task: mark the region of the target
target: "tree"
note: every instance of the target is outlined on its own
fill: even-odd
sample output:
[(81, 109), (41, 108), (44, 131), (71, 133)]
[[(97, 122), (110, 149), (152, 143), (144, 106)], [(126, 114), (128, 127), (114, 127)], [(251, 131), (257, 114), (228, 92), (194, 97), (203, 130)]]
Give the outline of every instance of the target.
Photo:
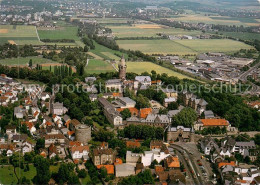
[(170, 110), (177, 110), (179, 106), (177, 102), (173, 102), (167, 105), (169, 106), (167, 108)]
[(197, 119), (197, 114), (195, 110), (191, 108), (187, 107), (189, 108), (186, 108), (182, 109), (179, 113), (172, 118), (172, 123), (174, 126), (178, 126), (181, 125), (179, 126), (191, 127)]
[(49, 181), (51, 177), (49, 167), (50, 167), (49, 162), (49, 161), (41, 156), (36, 156), (34, 161), (34, 165), (36, 168), (36, 176), (33, 178), (33, 182), (36, 184), (48, 184)]
[(39, 149), (44, 148), (45, 148), (45, 139), (43, 138), (41, 138), (36, 141), (35, 152), (38, 153), (39, 153)]
[(121, 114), (123, 119), (125, 120), (127, 118), (131, 117), (131, 113), (129, 109), (127, 108), (120, 112), (120, 114)]
[(78, 177), (81, 178), (85, 178), (87, 175), (87, 173), (85, 169), (81, 169), (78, 173)]
[(107, 176), (107, 169), (105, 167), (101, 167), (100, 172), (101, 178), (106, 178)]
[(146, 108), (150, 107), (149, 99), (146, 97), (145, 97), (141, 94), (139, 94), (136, 99), (136, 107), (139, 108)]
[(30, 59), (29, 62), (29, 67), (32, 67), (32, 59)]
[(154, 169), (156, 164), (157, 165), (158, 165), (158, 161), (155, 159), (155, 161), (154, 159), (149, 167), (152, 169)]

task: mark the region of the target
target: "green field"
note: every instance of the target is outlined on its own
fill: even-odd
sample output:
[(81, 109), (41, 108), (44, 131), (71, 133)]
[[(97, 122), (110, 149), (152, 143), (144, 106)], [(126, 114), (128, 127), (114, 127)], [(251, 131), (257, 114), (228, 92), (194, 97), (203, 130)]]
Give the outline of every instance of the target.
[(180, 55), (193, 54), (197, 54), (197, 52), (191, 49), (180, 44), (174, 42), (170, 40), (118, 40), (117, 42), (120, 48), (127, 50), (138, 50), (144, 52), (142, 53), (151, 54), (165, 54), (163, 55), (170, 54), (176, 54)]
[(17, 58), (4, 59), (0, 59), (0, 64), (5, 65), (26, 65), (28, 64), (30, 59), (32, 59), (33, 64), (37, 64), (50, 63), (54, 63), (53, 61), (45, 58), (39, 57), (33, 56), (35, 57), (23, 57), (25, 58), (21, 57)]
[[(227, 25), (231, 25), (242, 26), (240, 25), (247, 26), (258, 26), (259, 24), (257, 20), (253, 18), (237, 18), (233, 17), (223, 16), (218, 15), (210, 16), (205, 15), (205, 12), (191, 12), (187, 14), (181, 14), (177, 16), (172, 18), (167, 18), (170, 20), (186, 22), (194, 23), (198, 23), (202, 22), (208, 24), (216, 24)], [(208, 13), (211, 15), (212, 15), (212, 13)]]
[(18, 167), (16, 169), (16, 173), (19, 179), (20, 178), (24, 176), (28, 179), (32, 180), (33, 178), (36, 174), (36, 168), (31, 164), (30, 163), (29, 168), (30, 170), (26, 172), (24, 172), (24, 170)]
[(251, 33), (235, 32), (219, 32), (219, 34), (223, 34), (225, 36), (236, 38), (246, 40), (253, 40), (257, 39), (260, 40), (260, 34), (258, 33)]
[(1, 25), (0, 32), (0, 44), (2, 44), (8, 42), (15, 44), (22, 45), (27, 44), (42, 45), (43, 43), (39, 41), (37, 34), (37, 31), (35, 26), (16, 25)]
[(14, 173), (14, 169), (13, 166), (1, 166), (0, 169), (0, 184), (17, 184), (17, 179)]
[(120, 47), (126, 50), (138, 50), (143, 52), (147, 54), (174, 54), (179, 55), (194, 54), (206, 52), (224, 52), (228, 53), (237, 51), (241, 49), (247, 49), (252, 48), (252, 47), (241, 42), (225, 39), (209, 39), (201, 40), (203, 39), (199, 39), (197, 40), (177, 40), (173, 41), (169, 40), (118, 40), (117, 42)]
[(109, 72), (115, 72), (115, 70), (109, 62), (101, 60), (91, 59), (88, 64), (85, 68), (86, 73), (94, 74), (95, 73), (100, 73), (104, 72), (102, 73)]
[[(119, 38), (132, 37), (160, 37), (156, 34), (162, 33), (160, 34), (175, 35), (198, 35), (202, 33), (199, 31), (192, 31), (176, 28), (172, 28), (160, 25), (154, 24), (150, 24), (151, 26), (149, 29), (149, 25), (143, 24), (139, 24), (141, 25), (135, 25), (131, 26), (127, 25), (119, 26), (106, 26), (110, 28), (115, 36)], [(154, 26), (153, 25), (158, 27), (156, 28), (151, 28)]]
[(51, 45), (66, 46), (77, 46), (84, 47), (84, 45), (81, 41), (79, 37), (77, 35), (78, 29), (77, 27), (62, 21), (61, 21), (57, 23), (58, 28), (55, 30), (44, 30), (40, 28), (39, 27), (38, 32), (40, 39), (48, 39), (52, 40), (61, 39), (71, 39), (75, 40), (75, 43), (47, 43), (45, 44)]
[(176, 72), (161, 66), (150, 62), (127, 62), (127, 72), (131, 72), (135, 73), (140, 74), (144, 72), (152, 73), (150, 72), (153, 70), (160, 74), (165, 73), (169, 75), (169, 76), (173, 76), (177, 77), (181, 79), (187, 78), (188, 79), (193, 79), (189, 77)]
[(202, 40), (204, 39), (200, 39), (196, 40), (178, 40), (174, 41), (174, 42), (182, 45), (200, 53), (209, 52), (219, 52), (230, 53), (238, 51), (241, 49), (249, 49), (253, 48), (253, 47), (238, 41), (231, 40), (227, 39), (208, 39)]
[[(95, 48), (94, 50), (90, 50), (90, 52), (99, 57), (101, 58), (93, 57), (96, 59), (114, 60), (118, 60), (120, 58), (114, 54), (118, 54), (120, 57), (123, 53), (122, 52), (113, 50), (97, 43), (95, 42), (94, 41)], [(125, 56), (126, 60), (128, 57), (126, 54)]]

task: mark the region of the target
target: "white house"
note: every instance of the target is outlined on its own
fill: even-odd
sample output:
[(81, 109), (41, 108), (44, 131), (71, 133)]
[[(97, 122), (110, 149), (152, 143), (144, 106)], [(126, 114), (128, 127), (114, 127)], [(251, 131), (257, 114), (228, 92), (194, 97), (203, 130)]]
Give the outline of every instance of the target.
[(33, 146), (30, 142), (26, 141), (25, 140), (22, 144), (22, 151), (23, 155), (26, 153), (31, 152), (33, 150)]
[(145, 151), (145, 152), (142, 156), (141, 162), (142, 162), (144, 166), (150, 166), (153, 161), (156, 160), (157, 160), (158, 164), (159, 163), (167, 157), (171, 155), (169, 154), (167, 154), (163, 152), (160, 152), (160, 149), (154, 149), (151, 151)]
[(80, 159), (84, 158), (86, 161), (88, 158), (89, 150), (89, 146), (73, 146), (75, 147), (71, 147), (70, 150), (71, 155), (73, 159)]

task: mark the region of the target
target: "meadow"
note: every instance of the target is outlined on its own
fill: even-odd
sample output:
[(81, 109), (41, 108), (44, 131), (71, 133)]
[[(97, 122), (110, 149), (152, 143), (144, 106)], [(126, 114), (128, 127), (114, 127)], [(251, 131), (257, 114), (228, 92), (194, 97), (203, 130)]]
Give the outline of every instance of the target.
[(182, 45), (186, 47), (190, 48), (194, 51), (199, 52), (197, 53), (214, 52), (219, 52), (230, 53), (238, 51), (241, 49), (252, 49), (253, 47), (244, 43), (237, 41), (226, 39), (200, 39), (196, 40), (176, 40), (172, 42), (174, 42)]
[(235, 32), (219, 32), (219, 34), (221, 34), (225, 36), (236, 38), (246, 40), (253, 40), (257, 39), (260, 40), (260, 33), (251, 33)]
[(135, 73), (140, 74), (144, 72), (152, 73), (150, 72), (153, 70), (160, 74), (165, 73), (169, 75), (169, 76), (173, 76), (177, 77), (181, 79), (187, 78), (188, 79), (193, 79), (189, 77), (179, 73), (166, 68), (156, 64), (149, 62), (127, 62), (127, 72), (131, 72)]
[(171, 28), (169, 27), (156, 24), (137, 24), (130, 26), (131, 25), (112, 26), (108, 25), (107, 27), (111, 29), (114, 35), (119, 38), (134, 37), (160, 37), (156, 34), (162, 33), (160, 34), (175, 35), (198, 35), (202, 33), (199, 31), (192, 31), (176, 28)]
[[(212, 16), (205, 15), (205, 12), (199, 13), (191, 12), (193, 13), (187, 14), (181, 14), (177, 16), (172, 18), (167, 18), (170, 20), (181, 21), (186, 22), (197, 23), (202, 22), (208, 24), (213, 24), (230, 25), (234, 25), (241, 26), (239, 25), (248, 26), (258, 26), (259, 24), (259, 23), (256, 19), (252, 18), (237, 18), (225, 16), (221, 16), (217, 15)], [(212, 14), (211, 12), (210, 14)]]
[(39, 41), (37, 34), (37, 31), (35, 26), (17, 25), (1, 25), (0, 32), (0, 44), (2, 44), (8, 42), (12, 44), (24, 45), (25, 44), (42, 45), (43, 43)]
[[(119, 51), (116, 51), (99, 44), (95, 42), (94, 41), (95, 48), (94, 50), (90, 50), (89, 53), (93, 58), (94, 56), (94, 59), (103, 60), (103, 59), (106, 60), (118, 60), (121, 58), (117, 56), (117, 55), (121, 56), (123, 55), (123, 53)], [(126, 56), (125, 54), (125, 58), (128, 58), (127, 54)], [(116, 55), (114, 54), (118, 54)]]
[(30, 59), (32, 59), (33, 65), (38, 64), (48, 63), (52, 63), (54, 61), (45, 58), (34, 56), (32, 57), (24, 57), (14, 58), (4, 59), (0, 59), (0, 64), (4, 65), (8, 65), (23, 66), (28, 65)]
[(40, 28), (38, 28), (38, 32), (40, 39), (48, 39), (52, 40), (61, 39), (70, 39), (75, 40), (75, 43), (47, 43), (45, 44), (51, 45), (66, 46), (79, 46), (84, 47), (84, 45), (81, 41), (79, 37), (77, 35), (78, 29), (77, 27), (67, 23), (61, 21), (57, 23), (58, 28), (54, 30), (48, 30)]
[(248, 49), (252, 48), (252, 47), (241, 42), (227, 39), (199, 39), (197, 40), (173, 40), (175, 41), (167, 40), (118, 40), (117, 42), (120, 47), (121, 48), (127, 50), (138, 50), (143, 52), (147, 54), (165, 54), (163, 55), (170, 54), (181, 55), (194, 54), (208, 52), (221, 52), (230, 53), (235, 52), (241, 49)]
[(88, 64), (85, 68), (85, 72), (91, 74), (98, 73), (96, 74), (100, 73), (111, 72), (115, 72), (115, 70), (112, 66), (108, 61), (99, 60), (95, 59), (91, 59)]

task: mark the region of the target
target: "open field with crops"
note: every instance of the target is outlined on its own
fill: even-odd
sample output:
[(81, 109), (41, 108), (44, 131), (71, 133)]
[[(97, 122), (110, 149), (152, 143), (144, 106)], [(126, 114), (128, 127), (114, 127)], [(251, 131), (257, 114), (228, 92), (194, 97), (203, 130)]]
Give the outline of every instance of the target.
[(131, 25), (112, 26), (106, 26), (110, 28), (115, 36), (119, 38), (132, 37), (160, 37), (156, 34), (178, 35), (198, 35), (202, 33), (199, 31), (192, 31), (176, 28), (171, 28), (166, 26), (155, 24), (137, 24), (130, 26)]
[(170, 20), (180, 21), (185, 22), (197, 23), (202, 22), (208, 24), (212, 24), (231, 25), (235, 25), (240, 26), (238, 25), (249, 26), (258, 26), (259, 24), (259, 23), (256, 19), (252, 18), (239, 18), (224, 16), (220, 16), (216, 15), (212, 16), (212, 15), (209, 16), (204, 13), (192, 13), (190, 14), (182, 14), (172, 18), (167, 18)]
[(0, 64), (5, 65), (23, 66), (28, 65), (30, 59), (32, 59), (33, 65), (37, 64), (52, 63), (54, 62), (50, 60), (45, 58), (39, 57), (33, 56), (35, 57), (22, 57), (16, 58), (4, 59), (0, 59)]
[[(91, 55), (95, 59), (102, 60), (100, 59), (111, 60), (118, 60), (121, 58), (116, 55), (122, 56), (123, 53), (119, 51), (116, 51), (99, 44), (95, 42), (94, 41), (95, 48), (96, 49), (92, 50), (89, 51), (89, 55)], [(126, 56), (125, 54), (125, 58), (128, 58), (127, 54)]]
[(193, 79), (189, 77), (184, 75), (171, 70), (163, 67), (159, 65), (149, 62), (127, 62), (127, 72), (131, 72), (135, 73), (140, 74), (144, 72), (152, 73), (150, 72), (153, 70), (154, 70), (159, 74), (165, 73), (169, 75), (169, 76), (173, 76), (177, 77), (181, 79), (187, 78), (188, 79)]
[(197, 40), (177, 40), (173, 41), (169, 40), (118, 40), (117, 42), (121, 49), (122, 48), (128, 50), (139, 50), (147, 54), (174, 54), (179, 55), (194, 54), (206, 52), (223, 52), (228, 53), (237, 51), (241, 49), (248, 49), (252, 48), (252, 47), (241, 42), (225, 39), (209, 39), (201, 40), (203, 39), (199, 39)]
[(227, 39), (209, 39), (201, 40), (203, 39), (199, 39), (197, 40), (179, 40), (173, 41), (186, 47), (190, 48), (194, 51), (199, 52), (197, 53), (212, 52), (219, 52), (230, 53), (238, 51), (241, 49), (249, 49), (253, 48), (252, 46), (245, 44), (241, 42)]
[(0, 32), (0, 44), (6, 43), (8, 42), (12, 44), (24, 45), (25, 44), (42, 45), (43, 43), (39, 41), (37, 34), (37, 31), (35, 26), (17, 25), (1, 25)]
[(64, 39), (68, 39), (75, 40), (75, 42), (73, 43), (58, 43), (47, 42), (46, 44), (51, 45), (66, 46), (77, 46), (84, 47), (84, 45), (81, 41), (79, 37), (77, 36), (78, 28), (75, 26), (68, 24), (64, 22), (59, 22), (57, 26), (59, 26), (54, 30), (47, 30), (39, 28), (38, 31), (38, 32), (40, 39), (60, 40)]
[(88, 64), (85, 68), (85, 72), (90, 74), (99, 73), (111, 72), (115, 72), (115, 70), (109, 62), (101, 60), (91, 59)]
[(260, 40), (260, 33), (251, 33), (235, 32), (219, 32), (219, 34), (223, 34), (225, 36), (236, 38), (246, 40), (253, 40), (257, 39)]

